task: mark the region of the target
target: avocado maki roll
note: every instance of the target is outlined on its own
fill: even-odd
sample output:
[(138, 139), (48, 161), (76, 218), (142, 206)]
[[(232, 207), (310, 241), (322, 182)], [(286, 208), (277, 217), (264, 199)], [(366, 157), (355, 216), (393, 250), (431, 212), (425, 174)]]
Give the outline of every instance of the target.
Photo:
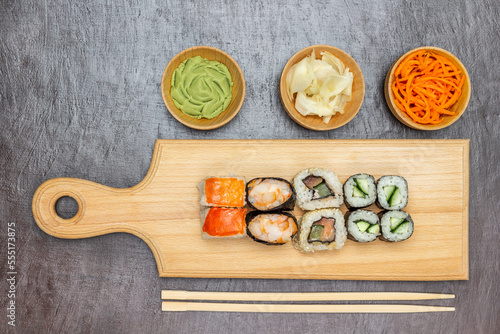
[(306, 212), (300, 220), (298, 232), (293, 239), (293, 244), (295, 248), (304, 253), (311, 253), (317, 251), (339, 249), (343, 247), (347, 237), (347, 232), (344, 223), (344, 217), (339, 209), (333, 208), (328, 209), (322, 209)]
[(304, 210), (314, 210), (324, 208), (339, 207), (343, 202), (343, 191), (342, 186), (336, 174), (330, 170), (318, 168), (311, 168), (303, 170), (296, 175), (293, 182), (297, 198), (297, 205)]
[(247, 200), (248, 204), (253, 208), (260, 211), (283, 210), (293, 210), (295, 203), (295, 192), (290, 182), (280, 178), (255, 178), (248, 182), (246, 186)]
[(382, 234), (379, 238), (384, 241), (395, 242), (403, 241), (410, 238), (413, 233), (414, 229), (414, 224), (412, 219), (410, 215), (404, 211), (395, 210), (391, 211), (384, 212), (380, 213), (381, 217), (381, 230)]
[(377, 183), (377, 195), (378, 199), (377, 203), (379, 207), (388, 210), (401, 210), (407, 205), (408, 201), (408, 187), (407, 182), (402, 176), (387, 175), (380, 178)]
[(344, 190), (345, 202), (348, 209), (355, 208), (362, 208), (367, 207), (374, 203), (377, 197), (377, 191), (376, 184), (375, 180), (373, 176), (368, 174), (357, 174), (348, 178), (344, 185)]
[(367, 210), (360, 209), (355, 211), (346, 213), (346, 216), (348, 236), (349, 239), (359, 242), (370, 242), (376, 240), (380, 233), (380, 228), (379, 217), (374, 212)]

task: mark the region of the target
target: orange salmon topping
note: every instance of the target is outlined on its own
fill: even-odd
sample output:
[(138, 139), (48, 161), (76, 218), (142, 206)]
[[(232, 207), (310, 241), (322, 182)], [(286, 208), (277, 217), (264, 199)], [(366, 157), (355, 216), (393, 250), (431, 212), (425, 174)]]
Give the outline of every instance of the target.
[(244, 207), (244, 201), (245, 185), (244, 181), (236, 178), (210, 178), (205, 181), (205, 190), (206, 200), (208, 204), (220, 206), (240, 207)]
[(211, 236), (215, 236), (222, 237), (238, 235), (244, 233), (246, 228), (245, 217), (247, 209), (240, 209), (218, 208), (215, 207), (210, 209), (205, 219), (203, 227), (203, 231)]

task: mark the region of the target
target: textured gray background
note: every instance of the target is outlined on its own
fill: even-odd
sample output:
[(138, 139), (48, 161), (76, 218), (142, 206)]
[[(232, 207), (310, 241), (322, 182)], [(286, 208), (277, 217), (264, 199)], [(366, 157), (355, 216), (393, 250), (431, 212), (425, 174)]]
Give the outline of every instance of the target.
[[(15, 332), (6, 326), (6, 250), (7, 222), (17, 223), (17, 333), (93, 332), (97, 333), (288, 332), (314, 332), (431, 333), (500, 333), (499, 194), (499, 115), (500, 5), (496, 0), (378, 1), (253, 1), (112, 1), (108, 0), (74, 1), (4, 1), (0, 1), (0, 256), (2, 262), (0, 332)], [(155, 138), (173, 139), (244, 138), (470, 138), (470, 281), (439, 282), (323, 281), (159, 278), (151, 251), (140, 239), (124, 233), (79, 240), (64, 240), (51, 237), (37, 228), (31, 213), (31, 197), (38, 186), (47, 179), (66, 176), (87, 179), (114, 187), (130, 187), (142, 180), (148, 168)], [(160, 311), (160, 289), (179, 289), (221, 291), (410, 291), (456, 293), (456, 301), (438, 301), (433, 304), (457, 306), (454, 313), (392, 315), (355, 315), (207, 313), (168, 313)], [(367, 94), (359, 114), (345, 127), (327, 132), (313, 132), (296, 125), (284, 112), (278, 97), (278, 78), (287, 60), (299, 49), (313, 44), (329, 44), (345, 50), (357, 61), (364, 73)], [(383, 96), (383, 79), (392, 62), (408, 50), (424, 45), (441, 47), (455, 53), (468, 69), (473, 87), (469, 107), (461, 119), (449, 128), (434, 132), (420, 132), (401, 125), (390, 113)], [(226, 51), (238, 62), (246, 78), (247, 95), (240, 113), (228, 125), (210, 132), (195, 131), (178, 123), (166, 110), (160, 92), (160, 80), (166, 64), (177, 52), (195, 45), (210, 45)]]

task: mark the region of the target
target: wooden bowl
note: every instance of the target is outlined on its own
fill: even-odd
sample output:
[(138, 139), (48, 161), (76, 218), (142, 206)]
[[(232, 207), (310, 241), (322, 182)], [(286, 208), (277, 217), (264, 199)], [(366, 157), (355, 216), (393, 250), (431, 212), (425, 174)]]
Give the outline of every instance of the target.
[[(364, 79), (361, 70), (355, 60), (347, 53), (335, 47), (326, 45), (315, 45), (303, 49), (292, 56), (283, 69), (280, 80), (280, 98), (283, 106), (288, 115), (296, 122), (302, 126), (311, 130), (322, 131), (330, 130), (341, 127), (353, 119), (358, 112), (363, 102), (365, 90)], [(307, 56), (311, 55), (314, 48), (316, 57), (319, 59), (321, 58), (320, 52), (327, 51), (340, 59), (350, 70), (354, 76), (353, 80), (352, 95), (351, 101), (346, 104), (343, 114), (337, 113), (333, 116), (327, 124), (324, 123), (321, 117), (313, 115), (304, 116), (297, 111), (295, 107), (295, 103), (288, 96), (286, 82), (286, 78), (289, 71), (292, 66)]]
[[(246, 91), (244, 76), (239, 66), (234, 59), (224, 52), (216, 48), (205, 46), (197, 46), (184, 50), (173, 57), (167, 65), (164, 71), (161, 83), (161, 89), (164, 102), (167, 108), (174, 118), (183, 124), (194, 129), (201, 130), (208, 130), (215, 129), (224, 125), (233, 119), (239, 111), (243, 103)], [(180, 111), (175, 105), (170, 95), (171, 85), (171, 76), (175, 69), (185, 60), (195, 56), (200, 56), (209, 60), (215, 60), (227, 66), (233, 80), (232, 95), (232, 99), (227, 109), (213, 119), (198, 119), (187, 115)]]
[[(385, 95), (386, 101), (391, 111), (398, 120), (409, 127), (420, 130), (436, 130), (444, 128), (452, 124), (459, 119), (466, 109), (467, 106), (470, 99), (471, 89), (470, 77), (466, 69), (459, 59), (451, 53), (441, 48), (425, 46), (426, 47), (420, 47), (409, 51), (400, 57), (392, 66), (386, 75), (385, 84)], [(433, 124), (428, 125), (415, 123), (407, 114), (396, 106), (394, 102), (394, 97), (391, 88), (394, 81), (394, 74), (397, 67), (409, 54), (420, 50), (426, 50), (431, 51), (436, 54), (441, 55), (449, 59), (453, 64), (459, 68), (466, 77), (464, 84), (462, 88), (462, 93), (459, 100), (448, 109), (457, 113), (454, 115), (444, 115), (444, 119), (441, 123), (433, 125)]]

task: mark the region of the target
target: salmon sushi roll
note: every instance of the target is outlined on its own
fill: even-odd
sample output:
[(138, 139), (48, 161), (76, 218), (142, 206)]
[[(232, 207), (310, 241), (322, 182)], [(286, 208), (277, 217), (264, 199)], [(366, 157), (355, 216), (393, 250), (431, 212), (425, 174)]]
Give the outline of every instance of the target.
[(202, 239), (225, 238), (240, 238), (246, 236), (246, 225), (245, 218), (247, 209), (243, 208), (226, 208), (213, 207), (209, 208), (205, 208), (201, 211), (202, 233)]
[(200, 204), (203, 206), (216, 207), (232, 207), (236, 208), (245, 206), (245, 179), (242, 177), (233, 176), (235, 177), (210, 177), (203, 180), (199, 183), (200, 197)]
[(334, 208), (322, 209), (306, 212), (300, 220), (298, 232), (293, 239), (293, 243), (295, 248), (304, 253), (311, 253), (317, 251), (338, 249), (342, 248), (347, 238), (347, 231), (344, 222), (344, 217), (341, 210)]
[(253, 208), (260, 211), (283, 210), (293, 210), (295, 203), (295, 193), (292, 184), (286, 180), (279, 178), (255, 178), (247, 183), (246, 190), (248, 204)]
[(340, 207), (343, 202), (343, 187), (339, 180), (337, 175), (332, 171), (320, 168), (311, 168), (300, 171), (295, 177), (293, 182), (297, 198), (297, 205), (304, 210), (312, 210), (335, 207)]
[(247, 223), (247, 234), (254, 240), (269, 245), (281, 245), (291, 241), (297, 230), (297, 223), (295, 217), (289, 213), (279, 212), (265, 212), (253, 211), (247, 215), (246, 219)]

